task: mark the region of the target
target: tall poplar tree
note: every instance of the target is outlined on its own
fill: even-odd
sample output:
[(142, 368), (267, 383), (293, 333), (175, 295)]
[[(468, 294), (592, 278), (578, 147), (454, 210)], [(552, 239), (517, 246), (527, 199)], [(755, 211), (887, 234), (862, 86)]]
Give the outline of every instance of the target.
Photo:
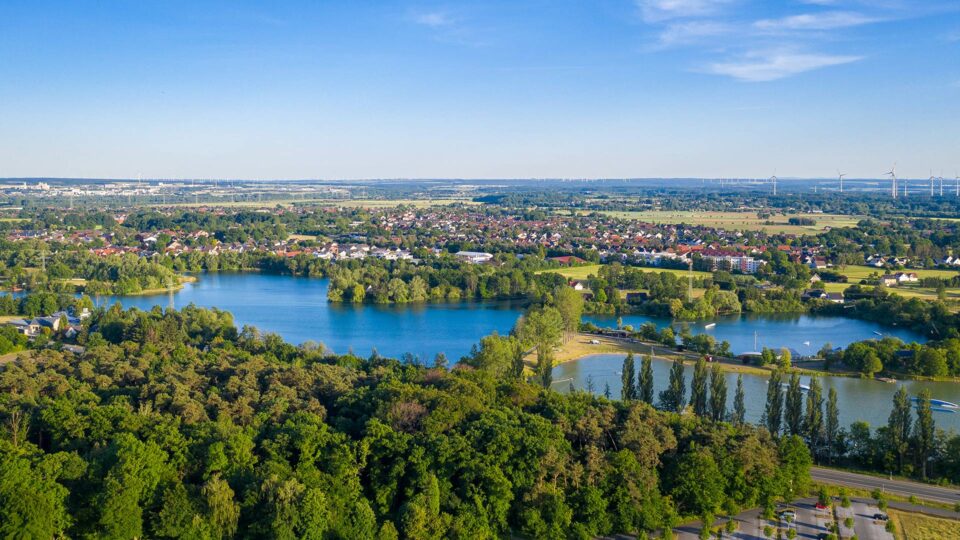
[(815, 458), (823, 453), (824, 428), (823, 415), (823, 404), (822, 387), (819, 378), (815, 376), (810, 379), (810, 388), (807, 393), (806, 406), (806, 412), (804, 422), (804, 429), (806, 434), (807, 442)]
[(828, 398), (826, 408), (825, 433), (825, 444), (827, 447), (827, 456), (831, 463), (838, 451), (838, 439), (840, 434), (839, 411), (837, 401), (837, 392), (832, 386), (828, 392)]
[(917, 403), (917, 421), (915, 425), (915, 433), (914, 438), (916, 450), (916, 457), (921, 468), (921, 474), (923, 479), (927, 479), (927, 463), (932, 452), (934, 444), (935, 426), (931, 406), (931, 395), (929, 389), (923, 389), (919, 395)]
[(702, 356), (695, 364), (691, 387), (691, 405), (695, 414), (699, 416), (706, 416), (708, 413), (708, 371), (705, 360)]
[(743, 425), (745, 422), (746, 411), (745, 402), (745, 395), (743, 385), (743, 378), (741, 373), (738, 376), (733, 408), (733, 415), (732, 420), (735, 425)]
[(791, 376), (786, 393), (784, 415), (784, 420), (787, 432), (791, 435), (802, 435), (803, 431), (803, 396), (799, 374), (795, 372)]
[(638, 383), (638, 399), (639, 399), (649, 404), (653, 404), (654, 396), (654, 386), (652, 364), (652, 355), (645, 355), (642, 359), (641, 368)]
[(898, 471), (902, 473), (904, 469), (904, 459), (909, 448), (911, 432), (911, 402), (905, 387), (901, 386), (893, 397), (893, 408), (888, 419), (888, 427), (889, 449), (898, 459)]
[(682, 360), (678, 358), (674, 362), (670, 372), (668, 387), (659, 394), (660, 404), (661, 408), (671, 411), (681, 412), (686, 404), (686, 391), (684, 369)]
[(727, 413), (726, 409), (727, 393), (727, 387), (726, 380), (719, 364), (715, 363), (711, 368), (710, 377), (710, 415), (713, 420), (718, 422), (725, 420)]
[(782, 424), (783, 410), (783, 405), (782, 376), (780, 370), (774, 370), (769, 378), (765, 409), (762, 418), (761, 422), (773, 436), (779, 436)]
[(634, 356), (630, 351), (626, 356), (622, 365), (621, 380), (622, 382), (621, 397), (623, 401), (630, 401), (636, 399), (636, 393), (635, 374), (636, 372)]

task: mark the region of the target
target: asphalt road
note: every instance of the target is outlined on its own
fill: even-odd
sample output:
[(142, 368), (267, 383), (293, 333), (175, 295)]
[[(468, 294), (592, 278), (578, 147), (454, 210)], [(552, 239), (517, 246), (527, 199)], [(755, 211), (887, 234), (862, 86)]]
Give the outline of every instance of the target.
[(849, 511), (855, 519), (854, 532), (859, 540), (889, 540), (894, 538), (893, 535), (885, 530), (886, 522), (872, 519), (874, 515), (880, 512), (879, 508), (875, 505), (862, 500), (853, 500), (850, 508), (845, 510)]
[(891, 480), (886, 478), (822, 468), (812, 467), (811, 472), (812, 480), (839, 485), (870, 490), (878, 488), (885, 492), (907, 497), (912, 495), (925, 500), (950, 504), (960, 503), (960, 489), (942, 487), (904, 480)]

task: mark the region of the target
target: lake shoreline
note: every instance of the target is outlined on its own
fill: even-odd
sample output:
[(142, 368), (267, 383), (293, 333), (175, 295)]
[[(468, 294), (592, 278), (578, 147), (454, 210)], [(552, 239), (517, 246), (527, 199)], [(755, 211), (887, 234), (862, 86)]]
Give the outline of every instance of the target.
[(179, 277), (179, 282), (176, 286), (167, 288), (162, 288), (144, 289), (140, 291), (123, 295), (121, 296), (152, 296), (161, 295), (167, 293), (180, 291), (185, 287), (186, 283), (194, 283), (198, 281), (197, 276), (181, 274)]
[[(690, 352), (674, 350), (652, 342), (630, 341), (625, 339), (578, 332), (575, 336), (569, 338), (555, 351), (554, 366), (574, 362), (596, 356), (611, 354), (626, 354), (631, 352), (638, 356), (650, 354), (656, 359), (671, 361), (681, 358), (685, 364), (694, 364), (702, 355)], [(774, 370), (774, 366), (766, 367), (744, 364), (738, 359), (714, 357), (712, 364), (718, 364), (723, 371), (738, 373), (746, 373), (768, 377)], [(792, 365), (788, 371), (810, 376), (814, 375), (834, 377), (862, 378), (860, 372), (833, 370), (826, 370)], [(935, 378), (896, 373), (896, 379), (935, 382), (960, 382), (959, 378)], [(536, 364), (536, 355), (532, 352), (528, 357), (528, 365), (532, 366)]]

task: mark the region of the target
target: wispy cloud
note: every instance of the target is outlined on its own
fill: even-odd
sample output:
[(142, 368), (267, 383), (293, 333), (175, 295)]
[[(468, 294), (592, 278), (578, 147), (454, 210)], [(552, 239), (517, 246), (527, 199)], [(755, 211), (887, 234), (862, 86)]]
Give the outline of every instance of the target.
[(826, 67), (851, 63), (861, 60), (861, 56), (800, 53), (792, 52), (763, 52), (755, 51), (746, 54), (741, 59), (734, 61), (718, 62), (710, 64), (708, 72), (732, 77), (742, 81), (755, 82), (771, 81)]
[(435, 11), (430, 12), (413, 13), (412, 19), (415, 23), (433, 28), (437, 28), (449, 26), (455, 23), (455, 19), (445, 12)]
[[(754, 4), (741, 0), (634, 0), (644, 23), (653, 29), (654, 41), (646, 48), (650, 52), (673, 48), (686, 48), (694, 57), (691, 62), (700, 66), (697, 71), (753, 82), (773, 81), (818, 69), (852, 63), (864, 58), (860, 52), (834, 50), (841, 43), (828, 31), (869, 25), (917, 15), (899, 4), (900, 0), (797, 0), (773, 17), (757, 18)], [(853, 38), (842, 41), (846, 47), (855, 42), (857, 34), (851, 34)]]
[(720, 11), (724, 6), (730, 4), (731, 0), (636, 0), (637, 4), (640, 9), (643, 19), (648, 22), (658, 22), (681, 18), (702, 17), (714, 15)]
[(686, 45), (696, 43), (706, 38), (711, 38), (732, 32), (733, 26), (724, 23), (706, 20), (696, 20), (694, 21), (678, 22), (667, 25), (661, 32), (659, 36), (659, 45), (666, 47), (678, 45)]
[(753, 26), (759, 30), (768, 31), (795, 30), (826, 30), (858, 26), (878, 22), (884, 19), (856, 12), (840, 11), (829, 11), (827, 12), (792, 15), (777, 19), (764, 19), (754, 22)]
[(473, 23), (473, 18), (466, 15), (462, 9), (453, 10), (449, 9), (434, 9), (426, 11), (414, 11), (407, 14), (408, 21), (421, 27), (434, 39), (440, 42), (472, 47), (480, 47), (488, 44), (489, 32)]

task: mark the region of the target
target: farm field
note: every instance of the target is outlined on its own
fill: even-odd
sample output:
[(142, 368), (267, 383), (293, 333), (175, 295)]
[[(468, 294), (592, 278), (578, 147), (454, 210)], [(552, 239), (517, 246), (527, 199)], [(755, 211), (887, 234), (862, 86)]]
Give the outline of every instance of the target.
[[(759, 218), (755, 212), (706, 212), (684, 211), (606, 211), (602, 214), (624, 219), (634, 219), (646, 222), (661, 224), (678, 224), (682, 223), (735, 230), (765, 230), (771, 233), (801, 234), (821, 232), (827, 228), (846, 227), (854, 227), (863, 217), (828, 214), (812, 214), (774, 215), (766, 219)], [(812, 226), (790, 225), (787, 220), (792, 217), (811, 218), (817, 223)]]
[[(591, 265), (578, 266), (542, 271), (545, 272), (551, 272), (558, 273), (570, 279), (586, 279), (591, 275), (597, 275), (602, 264), (593, 264)], [(662, 273), (664, 272), (676, 274), (680, 276), (686, 276), (692, 273), (686, 270), (672, 269), (649, 267), (640, 268), (645, 272), (651, 272)], [(708, 277), (712, 275), (707, 272), (697, 271), (692, 272), (693, 277)]]

